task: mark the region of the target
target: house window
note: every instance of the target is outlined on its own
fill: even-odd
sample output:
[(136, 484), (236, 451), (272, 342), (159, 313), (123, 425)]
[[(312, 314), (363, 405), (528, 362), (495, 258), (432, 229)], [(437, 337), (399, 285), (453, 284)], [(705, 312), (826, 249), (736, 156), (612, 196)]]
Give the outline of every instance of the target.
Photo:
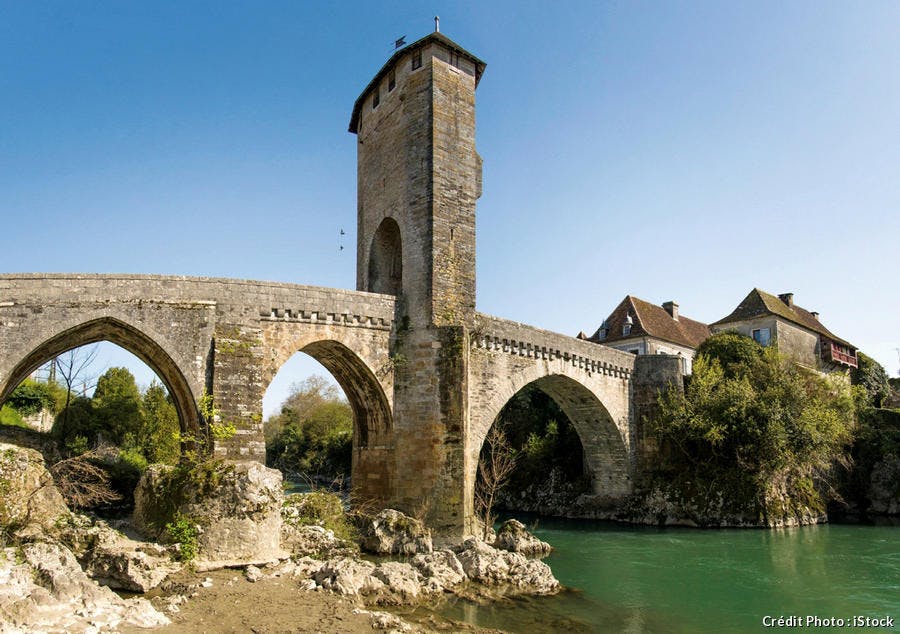
[(770, 341), (770, 328), (761, 328), (759, 329), (754, 329), (752, 332), (752, 338), (758, 343), (762, 346), (767, 346)]
[(412, 70), (416, 70), (422, 66), (422, 55), (421, 48), (412, 54), (412, 59), (411, 66)]
[(629, 349), (628, 352), (634, 355), (639, 355), (640, 353), (640, 349), (638, 348), (634, 348), (636, 349)]
[(388, 77), (388, 92), (392, 91), (395, 87), (396, 83), (395, 78), (395, 73), (392, 69)]
[(380, 102), (380, 86), (376, 86), (374, 90), (373, 98), (372, 103), (372, 109), (376, 108)]
[(623, 336), (625, 336), (629, 335), (631, 331), (632, 325), (628, 323), (624, 323), (622, 328)]

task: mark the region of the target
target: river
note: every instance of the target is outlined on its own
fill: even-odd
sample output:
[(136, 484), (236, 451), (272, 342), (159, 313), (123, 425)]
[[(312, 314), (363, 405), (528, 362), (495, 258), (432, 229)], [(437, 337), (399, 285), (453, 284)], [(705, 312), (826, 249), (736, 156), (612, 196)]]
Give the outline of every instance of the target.
[(849, 625), (854, 616), (900, 618), (900, 527), (834, 524), (781, 530), (730, 529), (716, 530), (640, 527), (609, 523), (541, 518), (532, 532), (555, 547), (554, 553), (545, 560), (568, 590), (555, 597), (517, 600), (480, 607), (461, 600), (448, 605), (441, 613), (453, 619), (512, 632), (747, 632), (763, 630), (763, 617), (800, 616), (806, 626), (806, 616), (842, 619)]

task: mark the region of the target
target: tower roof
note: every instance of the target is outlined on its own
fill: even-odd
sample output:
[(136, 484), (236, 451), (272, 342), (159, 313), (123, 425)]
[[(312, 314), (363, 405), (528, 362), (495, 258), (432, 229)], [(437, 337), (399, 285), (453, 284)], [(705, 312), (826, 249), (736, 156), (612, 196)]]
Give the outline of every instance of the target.
[(401, 56), (405, 55), (432, 42), (438, 42), (471, 60), (475, 67), (475, 81), (477, 86), (487, 64), (476, 57), (446, 36), (436, 31), (400, 49), (396, 50), (393, 54), (364, 89), (354, 104), (349, 127), (351, 133), (357, 133), (360, 113), (365, 97), (373, 87), (378, 84), (395, 64)]

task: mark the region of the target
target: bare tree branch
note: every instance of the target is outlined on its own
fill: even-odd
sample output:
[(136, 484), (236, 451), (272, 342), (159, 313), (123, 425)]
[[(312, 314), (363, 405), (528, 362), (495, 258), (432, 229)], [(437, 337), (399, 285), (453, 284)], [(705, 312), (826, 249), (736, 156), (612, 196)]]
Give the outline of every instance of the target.
[(475, 491), (475, 501), (476, 513), (483, 523), (483, 539), (487, 540), (496, 517), (493, 511), (496, 495), (507, 483), (515, 467), (516, 463), (514, 452), (508, 441), (504, 432), (498, 426), (492, 426), (485, 440), (487, 455), (483, 452), (479, 460)]
[(69, 506), (77, 508), (85, 508), (119, 500), (122, 497), (111, 488), (109, 476), (107, 472), (92, 463), (91, 459), (99, 456), (99, 451), (93, 450), (80, 455), (64, 459), (57, 462), (49, 468), (51, 474), (58, 489)]

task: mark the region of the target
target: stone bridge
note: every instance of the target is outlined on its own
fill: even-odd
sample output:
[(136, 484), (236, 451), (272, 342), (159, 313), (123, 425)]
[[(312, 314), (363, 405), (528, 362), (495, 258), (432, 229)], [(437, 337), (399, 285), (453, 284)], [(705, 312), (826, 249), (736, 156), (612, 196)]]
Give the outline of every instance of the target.
[(41, 364), (76, 346), (106, 339), (129, 350), (155, 370), (172, 395), (185, 433), (202, 435), (213, 421), (204, 420), (199, 404), (204, 395), (212, 395), (216, 417), (235, 426), (238, 434), (214, 444), (215, 455), (263, 460), (262, 401), (265, 390), (283, 363), (299, 350), (310, 354), (331, 372), (346, 393), (354, 414), (352, 481), (356, 494), (414, 513), (424, 513), (439, 532), (458, 535), (474, 531), (473, 496), (478, 458), (486, 435), (505, 403), (529, 384), (546, 392), (567, 415), (580, 437), (595, 494), (614, 501), (629, 494), (645, 460), (652, 454), (639, 423), (652, 407), (657, 389), (681, 378), (678, 358), (636, 356), (570, 337), (475, 312), (475, 203), (481, 192), (481, 159), (474, 147), (474, 93), (486, 65), (440, 33), (434, 33), (394, 53), (354, 104), (349, 130), (358, 136), (357, 291), (239, 280), (142, 275), (0, 274), (0, 399), (5, 399), (18, 383)]

